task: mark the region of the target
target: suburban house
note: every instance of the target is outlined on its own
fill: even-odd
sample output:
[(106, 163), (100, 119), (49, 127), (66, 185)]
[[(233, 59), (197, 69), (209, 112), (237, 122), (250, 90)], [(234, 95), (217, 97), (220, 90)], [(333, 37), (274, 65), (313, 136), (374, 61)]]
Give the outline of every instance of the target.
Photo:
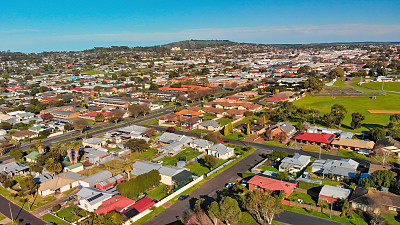
[(343, 200), (348, 199), (351, 193), (351, 191), (352, 190), (339, 187), (328, 185), (324, 185), (321, 189), (320, 194), (319, 192), (319, 197), (318, 201), (321, 202), (334, 203)]
[(196, 139), (189, 143), (189, 146), (200, 152), (206, 152), (206, 150), (210, 148), (213, 144), (213, 142), (203, 139)]
[(249, 186), (248, 187), (250, 191), (252, 191), (256, 189), (260, 189), (272, 191), (272, 192), (277, 191), (283, 192), (287, 198), (293, 191), (297, 183), (293, 183), (286, 181), (281, 180), (271, 176), (263, 175), (256, 175), (247, 182)]
[(25, 156), (25, 158), (26, 162), (31, 163), (36, 163), (36, 158), (41, 154), (37, 151), (32, 151), (32, 152)]
[(78, 163), (74, 164), (64, 167), (64, 172), (69, 172), (69, 171), (77, 173), (84, 170), (84, 167), (82, 163)]
[(126, 109), (129, 107), (129, 103), (127, 102), (122, 101), (118, 99), (102, 97), (94, 100), (93, 99), (93, 104), (100, 107), (106, 107), (115, 108)]
[(253, 124), (249, 125), (246, 123), (238, 125), (234, 129), (234, 131), (239, 132), (241, 132), (245, 134), (247, 133), (248, 126), (250, 129), (250, 133), (253, 134), (259, 135), (265, 132), (266, 131), (266, 127), (261, 125)]
[(168, 144), (175, 142), (180, 142), (185, 144), (183, 145), (188, 145), (193, 139), (193, 138), (185, 136), (186, 135), (182, 135), (166, 132), (160, 136), (155, 138), (156, 141), (159, 142), (163, 143)]
[(206, 121), (198, 125), (198, 129), (204, 129), (210, 131), (214, 131), (212, 132), (219, 130), (221, 126), (220, 123), (214, 120), (210, 120)]
[(374, 147), (375, 143), (371, 141), (367, 141), (355, 139), (354, 139), (338, 138), (340, 139), (336, 139), (331, 142), (332, 147), (340, 149), (350, 150), (355, 151), (362, 150), (366, 150), (371, 151)]
[(103, 190), (101, 190), (94, 188), (89, 187), (85, 187), (80, 190), (76, 195), (78, 198), (78, 207), (90, 212), (93, 212), (101, 206), (103, 202), (113, 197), (113, 194), (107, 192)]
[(226, 160), (227, 159), (234, 156), (234, 148), (231, 148), (226, 146), (221, 143), (214, 145), (207, 149), (207, 153), (208, 155), (212, 155), (220, 159)]
[(104, 170), (97, 173), (83, 179), (79, 182), (82, 188), (83, 187), (94, 187), (101, 182), (106, 180), (112, 177), (113, 177), (111, 172), (107, 170)]
[(84, 150), (85, 154), (84, 156), (85, 160), (86, 160), (92, 164), (101, 164), (110, 161), (114, 159), (114, 156), (111, 154), (107, 152), (93, 149), (91, 148), (85, 148)]
[(31, 131), (27, 130), (24, 130), (17, 132), (10, 135), (12, 139), (12, 140), (16, 140), (19, 141), (26, 138), (33, 138), (38, 136), (38, 133), (36, 132)]
[(400, 196), (385, 192), (375, 190), (371, 189), (367, 189), (357, 186), (351, 195), (350, 200), (351, 208), (360, 210), (366, 212), (371, 212), (377, 213), (380, 211), (384, 213), (396, 213), (400, 212)]
[(124, 177), (120, 174), (119, 174), (107, 179), (100, 182), (95, 185), (96, 188), (102, 190), (109, 189), (107, 188), (113, 187), (125, 181)]
[(203, 113), (197, 111), (187, 110), (189, 109), (184, 109), (180, 111), (175, 113), (175, 115), (179, 116), (190, 117), (198, 117), (203, 116)]
[(73, 179), (67, 177), (61, 176), (57, 176), (50, 180), (41, 183), (38, 192), (41, 196), (47, 196), (53, 194), (59, 194), (69, 190), (78, 186), (79, 182)]
[(187, 183), (191, 180), (192, 176), (192, 174), (188, 169), (180, 168), (172, 166), (162, 166), (159, 170), (161, 177), (161, 183), (163, 183), (167, 185), (172, 185), (174, 184), (183, 185)]
[(186, 145), (182, 142), (178, 141), (177, 142), (173, 142), (170, 144), (164, 146), (158, 149), (158, 153), (161, 154), (168, 154), (169, 156), (173, 156), (181, 152), (183, 147)]
[(150, 208), (157, 203), (157, 200), (149, 198), (150, 197), (144, 197), (136, 202), (136, 203), (129, 207), (131, 209), (123, 215), (129, 218), (135, 216), (140, 213)]
[(400, 142), (394, 139), (389, 137), (381, 140), (378, 140), (375, 145), (374, 150), (373, 150), (375, 154), (380, 155), (386, 154), (389, 153), (389, 155), (396, 154), (397, 154), (398, 157), (400, 157)]
[(312, 172), (316, 173), (317, 174), (322, 174), (323, 176), (327, 175), (339, 179), (346, 178), (353, 178), (356, 176), (357, 170), (359, 163), (351, 159), (339, 160), (335, 160), (330, 159), (326, 160), (315, 160), (312, 164)]
[(63, 111), (53, 111), (52, 114), (54, 117), (59, 118), (68, 119), (77, 118), (80, 114), (79, 112)]
[(123, 214), (128, 211), (131, 206), (136, 203), (136, 201), (125, 197), (120, 195), (116, 195), (111, 198), (107, 200), (103, 201), (101, 207), (96, 210), (95, 211), (96, 214), (101, 214), (105, 215), (109, 212), (112, 211), (116, 211), (119, 213)]
[(286, 171), (293, 174), (294, 173), (296, 173), (302, 170), (310, 163), (311, 158), (312, 157), (298, 154), (296, 154), (292, 157), (285, 157), (285, 158), (281, 160), (281, 162), (279, 166), (279, 171)]
[(0, 173), (4, 174), (8, 176), (12, 177), (16, 175), (22, 175), (29, 171), (29, 167), (20, 163), (16, 162), (9, 162), (11, 163), (1, 164), (0, 165)]
[(105, 144), (105, 142), (103, 138), (99, 138), (93, 137), (94, 138), (90, 138), (82, 140), (82, 145), (87, 146), (89, 146), (93, 148), (97, 149), (101, 147)]
[(298, 143), (307, 144), (311, 144), (323, 146), (327, 146), (335, 139), (336, 135), (332, 134), (328, 134), (324, 133), (323, 134), (317, 133), (312, 133), (302, 132), (294, 137), (293, 139)]
[(181, 125), (187, 127), (193, 128), (197, 128), (198, 126), (203, 120), (202, 118), (195, 116), (196, 117), (191, 117), (186, 119), (182, 121), (181, 120)]
[(345, 138), (348, 139), (352, 139), (355, 134), (355, 133), (350, 132), (346, 132), (342, 130), (338, 129), (327, 128), (315, 126), (310, 126), (306, 131), (306, 132), (311, 133), (321, 133), (319, 134), (325, 133), (330, 134), (334, 134), (337, 136), (335, 137), (340, 137), (341, 139)]
[(132, 168), (131, 174), (135, 175), (139, 175), (147, 173), (151, 171), (152, 170), (158, 170), (160, 169), (162, 165), (161, 164), (155, 163), (148, 161), (136, 161), (132, 166), (133, 170)]
[(274, 140), (278, 140), (283, 142), (287, 142), (296, 132), (296, 127), (291, 124), (287, 122), (282, 122), (271, 126), (265, 131), (265, 137), (266, 135), (267, 139)]

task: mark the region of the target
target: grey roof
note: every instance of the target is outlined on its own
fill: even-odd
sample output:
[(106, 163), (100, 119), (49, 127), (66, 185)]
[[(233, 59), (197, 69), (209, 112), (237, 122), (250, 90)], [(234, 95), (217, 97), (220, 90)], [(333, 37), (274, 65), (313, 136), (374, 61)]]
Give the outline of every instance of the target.
[(310, 156), (300, 155), (301, 154), (296, 154), (292, 157), (285, 157), (281, 162), (280, 167), (285, 168), (292, 168), (293, 166), (297, 166), (302, 167), (309, 163), (311, 158)]
[(166, 151), (169, 152), (173, 151), (176, 152), (181, 151), (184, 146), (183, 147), (183, 143), (179, 142), (174, 142), (170, 144), (164, 146), (159, 149), (160, 152)]
[(11, 163), (4, 164), (0, 164), (0, 172), (7, 174), (20, 172), (21, 171), (28, 170), (29, 168), (29, 167), (17, 162), (9, 162)]
[(186, 144), (192, 140), (194, 140), (190, 137), (188, 137), (184, 135), (175, 134), (173, 133), (165, 132), (160, 136), (155, 139), (158, 141), (164, 142), (166, 143), (170, 143), (178, 141), (184, 143), (182, 144)]
[(172, 177), (173, 176), (183, 171), (184, 169), (168, 165), (169, 166), (162, 166), (159, 170), (160, 174), (161, 174)]
[(338, 136), (340, 136), (340, 138), (351, 139), (356, 134), (351, 132), (347, 132), (337, 129), (327, 128), (315, 126), (310, 126), (307, 130), (308, 133), (317, 133), (319, 132), (323, 133), (334, 134)]
[(90, 188), (84, 187), (86, 188), (82, 188), (76, 195), (88, 201), (89, 204), (93, 205), (99, 202), (103, 202), (103, 201), (108, 199), (112, 197), (114, 195), (105, 191), (94, 188)]
[(135, 131), (140, 133), (140, 134), (144, 133), (147, 129), (146, 127), (135, 125), (130, 126), (124, 127), (119, 129), (118, 131), (126, 133), (130, 133)]
[(209, 120), (204, 122), (200, 125), (205, 126), (211, 126), (215, 128), (217, 128), (221, 126), (220, 123), (214, 120)]
[(118, 180), (124, 177), (120, 174), (117, 175), (102, 181), (99, 183), (100, 185), (105, 186), (109, 184), (110, 183), (116, 182)]
[(294, 127), (291, 123), (285, 122), (281, 122), (277, 124), (278, 127), (279, 125), (281, 129), (288, 133), (289, 133), (293, 130), (296, 130), (295, 125)]
[(152, 170), (156, 170), (160, 169), (162, 165), (160, 164), (147, 161), (138, 161), (134, 163), (133, 164), (133, 168), (131, 172), (132, 174), (136, 175), (140, 175), (151, 171)]
[(99, 183), (112, 177), (112, 173), (110, 171), (104, 170), (90, 176), (82, 180), (82, 181), (87, 182), (90, 186), (94, 186), (94, 185)]
[(347, 199), (350, 195), (351, 191), (350, 189), (346, 189), (339, 187), (332, 186), (328, 185), (324, 185), (321, 190), (320, 192), (320, 196), (321, 195), (332, 197), (338, 199)]
[(222, 155), (224, 155), (232, 151), (234, 151), (234, 149), (226, 146), (221, 143), (214, 145), (210, 147), (210, 150), (215, 151), (218, 153)]
[(106, 152), (98, 150), (97, 150), (90, 148), (85, 148), (84, 151), (90, 155), (98, 157), (99, 157), (103, 155), (107, 153)]
[(89, 138), (85, 140), (86, 143), (91, 144), (100, 144), (104, 141), (102, 140), (104, 139), (100, 138), (92, 137), (94, 138)]
[(86, 178), (86, 176), (81, 175), (77, 173), (71, 171), (67, 171), (69, 172), (62, 173), (57, 176), (61, 176), (69, 178), (73, 180), (78, 181)]
[(66, 111), (53, 111), (54, 116), (55, 115), (66, 116), (66, 117), (70, 115), (72, 112)]
[(46, 174), (41, 174), (41, 175), (34, 178), (33, 178), (35, 182), (39, 184), (42, 183), (47, 182), (45, 181), (52, 180), (55, 176), (55, 174), (53, 173), (50, 173)]
[(339, 160), (337, 160), (327, 159), (322, 168), (322, 173), (325, 174), (339, 175), (340, 176), (354, 177), (355, 174), (359, 163), (351, 159)]
[(196, 139), (191, 142), (194, 144), (195, 144), (200, 147), (206, 147), (212, 145), (212, 142), (209, 141), (204, 139)]

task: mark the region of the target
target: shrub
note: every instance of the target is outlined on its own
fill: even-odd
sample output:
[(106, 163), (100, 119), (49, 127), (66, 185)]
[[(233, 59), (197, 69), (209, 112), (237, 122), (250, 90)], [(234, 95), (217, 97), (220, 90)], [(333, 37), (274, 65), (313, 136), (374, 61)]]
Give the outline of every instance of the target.
[(14, 184), (15, 186), (15, 181), (13, 180), (8, 179), (3, 182), (3, 186), (6, 188), (11, 188)]
[(135, 178), (123, 183), (119, 184), (117, 187), (118, 192), (123, 196), (129, 198), (136, 198), (138, 194), (145, 192), (147, 189), (153, 186), (158, 185), (161, 179), (160, 173), (156, 170), (153, 170), (149, 172), (141, 175), (140, 175)]
[(322, 185), (312, 183), (304, 182), (305, 181), (300, 181), (299, 184), (299, 188), (304, 189), (308, 189), (306, 190), (313, 188), (321, 186)]

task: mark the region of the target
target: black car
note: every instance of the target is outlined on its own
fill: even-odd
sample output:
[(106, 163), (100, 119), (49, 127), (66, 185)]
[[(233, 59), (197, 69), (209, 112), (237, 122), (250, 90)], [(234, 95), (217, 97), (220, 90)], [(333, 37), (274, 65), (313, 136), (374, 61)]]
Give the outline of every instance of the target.
[(188, 195), (182, 195), (177, 199), (182, 200), (184, 200), (190, 196)]

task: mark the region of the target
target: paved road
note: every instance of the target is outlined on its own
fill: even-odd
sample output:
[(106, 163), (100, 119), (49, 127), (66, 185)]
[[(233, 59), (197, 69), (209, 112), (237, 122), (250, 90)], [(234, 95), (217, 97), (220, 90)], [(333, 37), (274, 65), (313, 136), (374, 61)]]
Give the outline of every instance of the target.
[[(13, 217), (15, 221), (20, 221), (19, 225), (20, 224), (27, 225), (43, 225), (47, 223), (36, 217), (19, 206), (11, 202), (11, 209)], [(11, 219), (11, 215), (10, 211), (9, 204), (10, 201), (5, 198), (2, 196), (0, 196), (0, 212), (5, 216)]]
[[(178, 217), (182, 217), (191, 209), (193, 209), (195, 201), (200, 198), (205, 198), (207, 202), (213, 201), (217, 196), (217, 191), (223, 188), (227, 183), (232, 182), (238, 178), (240, 173), (245, 172), (263, 159), (261, 155), (270, 149), (264, 148), (262, 149), (258, 149), (253, 153), (243, 159), (228, 169), (224, 171), (201, 186), (190, 194), (190, 198), (176, 203), (171, 206), (144, 224), (149, 225), (181, 224), (177, 219)], [(324, 224), (329, 225), (337, 225), (338, 223), (302, 214), (292, 213), (294, 212), (286, 211), (281, 214), (279, 218), (276, 218), (277, 221), (292, 224), (297, 224), (320, 225)]]

